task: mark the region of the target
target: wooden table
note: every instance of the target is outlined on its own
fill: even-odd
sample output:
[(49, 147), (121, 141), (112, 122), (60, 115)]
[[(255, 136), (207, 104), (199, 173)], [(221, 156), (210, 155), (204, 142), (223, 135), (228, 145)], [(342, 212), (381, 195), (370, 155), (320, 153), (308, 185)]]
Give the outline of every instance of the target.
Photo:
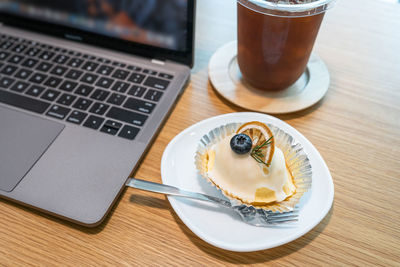
[[(294, 114), (277, 116), (296, 128), (308, 138), (322, 154), (332, 174), (335, 186), (335, 198), (333, 207), (324, 220), (306, 235), (288, 244), (268, 250), (249, 253), (233, 253), (216, 248), (201, 240), (190, 231), (175, 214), (165, 196), (129, 189), (125, 190), (109, 216), (101, 226), (91, 229), (77, 226), (0, 199), (0, 265), (139, 265), (226, 265), (230, 264), (319, 265), (400, 265), (400, 218), (398, 205), (400, 196), (400, 6), (375, 0), (341, 0), (326, 16), (314, 49), (328, 66), (331, 76), (331, 86), (325, 98), (313, 107)], [(139, 178), (160, 182), (160, 163), (163, 152), (169, 141), (182, 130), (199, 121), (220, 114), (243, 111), (218, 97), (208, 80), (207, 67), (210, 57), (218, 47), (236, 38), (236, 9), (234, 0), (199, 0), (197, 5), (196, 60), (190, 84), (135, 175)]]

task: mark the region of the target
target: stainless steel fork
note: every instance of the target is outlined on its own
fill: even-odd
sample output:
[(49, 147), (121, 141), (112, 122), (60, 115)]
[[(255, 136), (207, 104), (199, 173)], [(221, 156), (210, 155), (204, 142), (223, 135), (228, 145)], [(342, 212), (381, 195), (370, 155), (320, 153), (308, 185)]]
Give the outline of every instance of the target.
[(282, 213), (269, 211), (261, 209), (257, 209), (252, 206), (243, 205), (232, 205), (230, 201), (207, 195), (200, 193), (192, 192), (180, 189), (176, 187), (168, 185), (151, 182), (134, 178), (129, 178), (125, 185), (131, 187), (138, 189), (164, 194), (177, 196), (215, 203), (227, 208), (231, 209), (238, 213), (244, 222), (256, 226), (265, 226), (276, 225), (284, 223), (298, 222), (298, 215), (297, 210)]

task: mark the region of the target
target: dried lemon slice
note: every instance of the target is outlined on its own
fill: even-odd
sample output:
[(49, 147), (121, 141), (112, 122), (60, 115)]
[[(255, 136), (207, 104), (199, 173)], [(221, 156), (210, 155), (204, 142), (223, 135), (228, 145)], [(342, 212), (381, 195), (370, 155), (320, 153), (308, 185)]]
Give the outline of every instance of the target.
[(260, 122), (256, 121), (252, 121), (244, 124), (237, 130), (236, 134), (242, 133), (248, 135), (252, 140), (253, 144), (251, 152), (251, 155), (257, 162), (262, 163), (269, 167), (271, 163), (274, 152), (275, 146), (275, 140), (271, 130), (270, 130), (268, 126)]

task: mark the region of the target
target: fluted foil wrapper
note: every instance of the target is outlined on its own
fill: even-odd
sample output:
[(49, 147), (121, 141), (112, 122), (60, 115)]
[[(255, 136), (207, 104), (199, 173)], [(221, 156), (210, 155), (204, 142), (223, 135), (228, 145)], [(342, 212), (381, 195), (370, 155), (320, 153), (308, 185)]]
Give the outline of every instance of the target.
[(272, 124), (266, 124), (271, 130), (275, 139), (275, 146), (281, 149), (284, 154), (287, 166), (292, 174), (293, 178), (293, 182), (296, 187), (295, 193), (281, 202), (274, 202), (261, 206), (255, 206), (248, 203), (245, 203), (231, 193), (221, 189), (218, 185), (213, 182), (212, 178), (207, 175), (207, 153), (210, 147), (220, 141), (224, 138), (236, 132), (239, 127), (246, 122), (241, 123), (232, 123), (215, 128), (201, 138), (195, 157), (195, 163), (198, 173), (212, 185), (218, 188), (224, 196), (228, 198), (233, 206), (246, 206), (252, 210), (254, 210), (254, 214), (266, 212), (284, 212), (293, 211), (303, 195), (311, 188), (312, 180), (312, 168), (310, 162), (301, 145), (290, 135)]

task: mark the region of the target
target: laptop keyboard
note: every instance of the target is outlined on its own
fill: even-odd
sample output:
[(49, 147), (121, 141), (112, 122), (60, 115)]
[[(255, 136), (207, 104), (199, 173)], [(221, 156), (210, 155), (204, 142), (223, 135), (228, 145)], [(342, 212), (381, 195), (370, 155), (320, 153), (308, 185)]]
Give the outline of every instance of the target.
[(1, 34), (0, 39), (0, 102), (36, 113), (44, 115), (60, 120), (90, 128), (111, 135), (133, 140), (139, 132), (154, 109), (173, 78), (172, 75), (128, 64), (45, 44)]

